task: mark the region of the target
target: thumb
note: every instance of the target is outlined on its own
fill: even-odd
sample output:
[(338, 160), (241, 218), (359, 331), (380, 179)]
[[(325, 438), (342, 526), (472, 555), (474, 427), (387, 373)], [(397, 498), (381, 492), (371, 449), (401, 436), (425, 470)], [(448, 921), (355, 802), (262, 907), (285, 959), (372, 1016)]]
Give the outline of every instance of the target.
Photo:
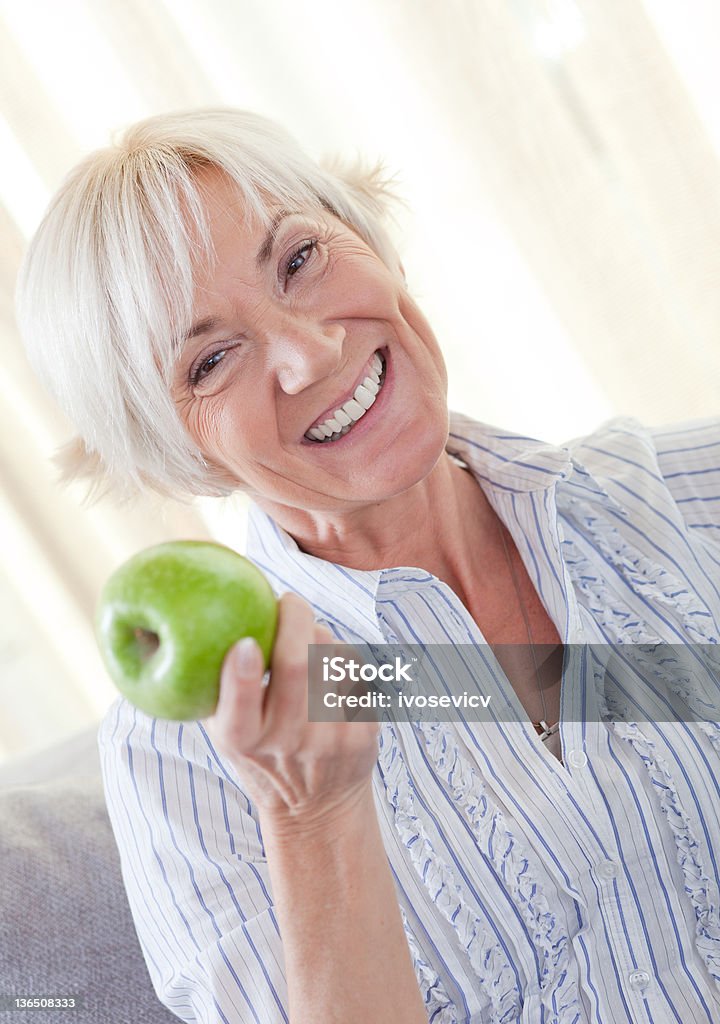
[(226, 663), (229, 659), (229, 670), (242, 678), (253, 678), (258, 674), (263, 675), (263, 666), (262, 653), (256, 640), (248, 635), (235, 643), (226, 656)]
[(253, 637), (245, 637), (233, 645), (226, 654), (221, 671), (219, 697), (215, 711), (211, 719), (213, 733), (227, 753), (241, 753), (252, 748), (260, 737), (264, 691), (262, 681), (264, 669), (262, 651)]

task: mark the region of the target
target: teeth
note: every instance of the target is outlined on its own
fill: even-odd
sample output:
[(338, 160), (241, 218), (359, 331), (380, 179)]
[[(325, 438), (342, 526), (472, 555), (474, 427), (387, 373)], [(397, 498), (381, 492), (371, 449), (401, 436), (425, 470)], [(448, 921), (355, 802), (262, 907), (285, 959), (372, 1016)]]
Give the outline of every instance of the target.
[(381, 387), (379, 381), (383, 366), (381, 358), (375, 353), (368, 374), (356, 389), (354, 396), (340, 407), (323, 423), (319, 424), (307, 431), (305, 436), (314, 440), (323, 442), (327, 439), (336, 440), (350, 430), (354, 423), (358, 421), (374, 403)]
[(361, 405), (356, 399), (352, 399), (344, 404), (343, 408), (354, 422), (358, 420), (366, 413), (366, 408)]
[(356, 390), (354, 398), (365, 410), (369, 409), (375, 400), (375, 395), (361, 384)]

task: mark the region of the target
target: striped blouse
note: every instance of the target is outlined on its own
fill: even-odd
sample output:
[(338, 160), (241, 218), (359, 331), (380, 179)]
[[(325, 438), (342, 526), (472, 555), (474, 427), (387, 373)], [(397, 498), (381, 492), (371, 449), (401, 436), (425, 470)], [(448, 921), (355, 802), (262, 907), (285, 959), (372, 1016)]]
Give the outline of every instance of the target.
[[(561, 699), (563, 765), (547, 751), (521, 710), (515, 723), (383, 722), (373, 783), (378, 814), (417, 979), (432, 1024), (641, 1024), (711, 1024), (720, 1020), (720, 726), (714, 723), (591, 722), (570, 705), (588, 695), (563, 685)], [(500, 431), (453, 412), (447, 449), (466, 462), (515, 540), (530, 576), (565, 644), (716, 645), (720, 636), (720, 419), (649, 430), (630, 417), (611, 420), (591, 435), (559, 447)], [(119, 698), (104, 719), (99, 736), (106, 796), (136, 928), (157, 995), (183, 1021), (269, 1024), (289, 1020), (281, 940), (256, 811), (232, 766), (218, 755), (200, 723), (172, 723), (149, 718)], [(486, 644), (478, 626), (450, 587), (417, 566), (360, 572), (310, 556), (257, 507), (252, 505), (246, 553), (268, 576), (278, 594), (291, 589), (306, 598), (339, 639), (352, 642)], [(512, 689), (498, 668), (493, 683), (513, 701)], [(373, 1019), (373, 991), (367, 992), (368, 1022)]]

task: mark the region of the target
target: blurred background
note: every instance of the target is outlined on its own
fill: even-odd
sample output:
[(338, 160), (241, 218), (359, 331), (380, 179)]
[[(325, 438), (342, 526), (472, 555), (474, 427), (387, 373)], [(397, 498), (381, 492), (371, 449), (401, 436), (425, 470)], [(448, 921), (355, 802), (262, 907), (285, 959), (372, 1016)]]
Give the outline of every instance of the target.
[(245, 509), (242, 499), (200, 500), (190, 506), (148, 498), (132, 506), (82, 505), (83, 488), (60, 489), (50, 457), (74, 432), (33, 379), (23, 356), (13, 316), (14, 281), (23, 252), (54, 189), (77, 160), (138, 118), (172, 109), (221, 103), (255, 110), (283, 122), (314, 156), (337, 153), (384, 159), (407, 203), (393, 229), (413, 289), (441, 341), (449, 367), (451, 407), (508, 429), (562, 443), (620, 412), (656, 425), (720, 413), (720, 9), (715, 0), (379, 0), (315, 0), (309, 5), (276, 0), (0, 0), (0, 760), (40, 749), (99, 720), (114, 697), (93, 640), (92, 619), (98, 593), (107, 575), (135, 550), (164, 539), (208, 536), (244, 549)]

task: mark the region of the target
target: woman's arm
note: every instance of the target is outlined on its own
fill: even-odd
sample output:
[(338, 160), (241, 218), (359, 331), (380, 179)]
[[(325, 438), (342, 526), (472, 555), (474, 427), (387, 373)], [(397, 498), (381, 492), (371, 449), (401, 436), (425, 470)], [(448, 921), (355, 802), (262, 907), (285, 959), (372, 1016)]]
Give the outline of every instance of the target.
[(426, 1024), (427, 1018), (411, 961), (392, 878), (382, 841), (371, 786), (369, 782), (352, 806), (332, 818), (306, 825), (295, 822), (260, 820), (284, 950), (291, 1024), (366, 1024), (370, 1018), (374, 1024)]
[(334, 642), (327, 628), (314, 625), (311, 606), (292, 593), (281, 598), (279, 627), (272, 659), (270, 685), (263, 692), (260, 650), (254, 642), (231, 649), (224, 666), (218, 708), (206, 725), (215, 745), (234, 765), (257, 809), (283, 945), (291, 1024), (368, 1024), (426, 1024), (427, 1016), (415, 976), (373, 800), (371, 775), (377, 756), (378, 725), (373, 722), (308, 722), (307, 645)]

